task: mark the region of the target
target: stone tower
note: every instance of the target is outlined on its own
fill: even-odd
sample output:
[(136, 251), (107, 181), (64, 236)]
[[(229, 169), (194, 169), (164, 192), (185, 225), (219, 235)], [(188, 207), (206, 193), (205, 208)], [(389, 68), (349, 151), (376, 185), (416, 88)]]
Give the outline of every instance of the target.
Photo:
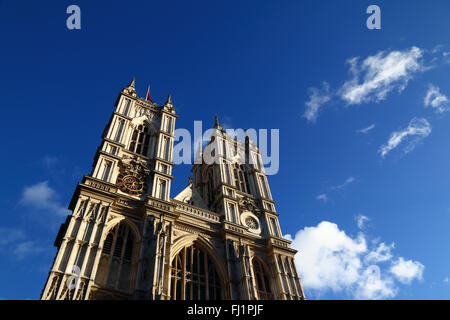
[[(148, 99), (139, 98), (133, 81), (120, 92), (115, 104), (115, 109), (102, 135), (102, 141), (96, 153), (91, 173), (85, 176), (77, 186), (69, 206), (72, 213), (59, 230), (55, 243), (58, 250), (41, 296), (43, 300), (54, 299), (84, 300), (91, 299), (210, 299), (305, 299), (294, 261), (295, 250), (290, 248), (290, 242), (282, 237), (275, 208), (258, 149), (247, 136), (244, 143), (228, 135), (216, 119), (210, 142), (203, 152), (200, 147), (192, 171), (193, 178), (185, 189), (174, 198), (170, 198), (173, 162), (174, 129), (177, 116), (169, 95), (165, 105), (159, 106)], [(205, 161), (205, 152), (212, 156), (213, 162)]]

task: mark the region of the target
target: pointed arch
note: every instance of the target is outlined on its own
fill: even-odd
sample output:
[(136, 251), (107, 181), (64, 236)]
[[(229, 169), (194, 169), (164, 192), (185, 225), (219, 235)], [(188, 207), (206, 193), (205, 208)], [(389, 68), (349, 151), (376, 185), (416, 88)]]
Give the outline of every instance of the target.
[(172, 300), (178, 299), (199, 300), (207, 299), (211, 300), (218, 299), (225, 299), (229, 296), (226, 284), (228, 281), (224, 267), (224, 263), (221, 258), (217, 255), (215, 247), (206, 239), (200, 235), (191, 234), (180, 237), (173, 245), (170, 259), (171, 271), (169, 289), (170, 295)]
[(258, 295), (258, 300), (270, 300), (274, 299), (273, 287), (273, 283), (271, 274), (270, 270), (265, 263), (261, 257), (255, 255), (252, 260), (252, 267), (255, 280), (256, 291)]
[(154, 139), (157, 130), (153, 124), (148, 119), (145, 115), (133, 119), (130, 123), (131, 131), (130, 135), (127, 150), (146, 156), (153, 152), (156, 139)]
[(97, 272), (95, 276), (95, 281), (97, 284), (127, 293), (131, 293), (136, 278), (138, 259), (136, 253), (139, 252), (139, 246), (141, 242), (141, 236), (139, 230), (134, 222), (124, 217), (118, 217), (109, 222), (102, 237), (100, 246), (101, 252), (99, 264)]

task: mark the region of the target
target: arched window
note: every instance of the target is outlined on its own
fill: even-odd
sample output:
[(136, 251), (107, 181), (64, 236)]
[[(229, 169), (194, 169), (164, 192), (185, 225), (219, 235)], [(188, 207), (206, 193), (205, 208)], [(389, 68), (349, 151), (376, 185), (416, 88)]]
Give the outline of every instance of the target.
[(134, 129), (131, 139), (129, 150), (133, 152), (147, 156), (150, 139), (150, 130), (147, 126), (143, 125), (139, 125), (138, 127)]
[(124, 223), (118, 224), (110, 230), (104, 241), (99, 267), (96, 277), (96, 282), (101, 285), (105, 285), (108, 287), (124, 291), (129, 291), (135, 275), (135, 267), (133, 263), (133, 252), (135, 244), (135, 237), (132, 231), (128, 225)]
[(220, 279), (216, 267), (209, 254), (195, 243), (191, 246), (183, 248), (172, 261), (171, 282), (171, 300), (220, 300), (222, 297)]
[(250, 192), (246, 174), (243, 169), (244, 169), (243, 165), (239, 165), (238, 163), (235, 163), (233, 171), (234, 175), (234, 180), (236, 188), (242, 192), (246, 193)]
[(269, 300), (273, 299), (273, 296), (270, 285), (269, 278), (265, 269), (260, 260), (254, 257), (253, 262), (253, 269), (256, 280), (256, 287), (259, 299), (260, 300)]

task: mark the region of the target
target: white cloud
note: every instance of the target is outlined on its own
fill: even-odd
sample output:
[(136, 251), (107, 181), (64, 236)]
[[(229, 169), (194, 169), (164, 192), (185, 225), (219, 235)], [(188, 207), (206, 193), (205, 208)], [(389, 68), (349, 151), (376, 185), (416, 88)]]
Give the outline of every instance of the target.
[(357, 130), (357, 133), (367, 134), (367, 133), (375, 128), (375, 124), (371, 124), (371, 125), (365, 128)]
[(323, 221), (314, 227), (307, 227), (297, 232), (294, 238), (290, 235), (285, 235), (285, 238), (292, 241), (292, 247), (299, 251), (295, 259), (306, 295), (320, 295), (329, 291), (346, 295), (356, 299), (386, 299), (394, 297), (399, 292), (395, 281), (399, 277), (388, 270), (383, 269), (377, 263), (392, 260), (391, 250), (393, 245), (387, 246), (383, 243), (375, 247), (367, 241), (367, 237), (361, 232), (355, 237), (348, 235), (333, 222)]
[(327, 202), (328, 200), (328, 198), (326, 194), (321, 194), (317, 196), (316, 199), (316, 200), (320, 200), (324, 202)]
[(0, 227), (0, 236), (1, 234), (0, 241), (0, 246), (2, 246), (10, 244), (20, 240), (24, 238), (25, 236), (23, 231), (18, 229)]
[(28, 187), (24, 188), (20, 202), (21, 204), (42, 209), (49, 210), (54, 213), (60, 216), (64, 216), (68, 214), (69, 211), (64, 207), (59, 204), (57, 200), (57, 193), (53, 189), (48, 186), (48, 181), (44, 181)]
[(449, 283), (449, 277), (445, 277), (443, 281), (445, 283)]
[(448, 98), (444, 94), (440, 93), (440, 88), (431, 84), (429, 84), (428, 90), (424, 99), (424, 104), (426, 107), (430, 107), (434, 108), (437, 113), (442, 113), (446, 111), (450, 110), (450, 102)]
[(356, 181), (357, 180), (353, 177), (348, 177), (350, 178), (347, 178), (345, 182), (341, 184), (336, 186), (332, 186), (331, 189), (334, 190), (339, 190), (343, 189), (349, 185), (350, 184)]
[(15, 248), (12, 252), (17, 259), (21, 260), (31, 255), (40, 253), (47, 250), (43, 248), (38, 246), (35, 242), (31, 241), (23, 241), (25, 242), (18, 243)]
[[(349, 177), (341, 184), (333, 186), (328, 187), (328, 191), (333, 192), (337, 191), (341, 191), (345, 189), (348, 185), (356, 181), (357, 180), (353, 177)], [(325, 193), (323, 193), (316, 196), (316, 200), (320, 200), (324, 202), (327, 202), (329, 199), (327, 194)]]
[(349, 59), (350, 71), (352, 75), (352, 79), (346, 81), (338, 91), (339, 96), (350, 105), (359, 104), (373, 101), (378, 102), (385, 99), (388, 93), (395, 89), (400, 92), (406, 87), (408, 82), (412, 77), (414, 73), (425, 70), (421, 59), (423, 55), (423, 50), (416, 47), (411, 47), (410, 49), (402, 51), (389, 51), (391, 52), (382, 51), (373, 56), (369, 56), (360, 63), (358, 58)]
[(46, 155), (42, 158), (42, 162), (45, 167), (53, 167), (59, 160), (58, 158), (53, 156), (47, 155)]
[(329, 90), (329, 85), (327, 82), (323, 82), (323, 89), (321, 90), (314, 88), (310, 88), (308, 89), (310, 93), (309, 96), (309, 101), (305, 102), (306, 109), (303, 115), (304, 118), (311, 122), (315, 122), (316, 121), (321, 107), (332, 99)]
[(417, 261), (408, 260), (406, 261), (401, 257), (392, 264), (390, 271), (400, 282), (407, 284), (411, 283), (415, 279), (421, 280), (423, 272), (425, 268), (424, 265)]
[(430, 124), (426, 119), (422, 118), (413, 118), (410, 122), (407, 128), (392, 133), (387, 143), (381, 146), (379, 152), (383, 158), (391, 151), (397, 147), (401, 144), (403, 140), (408, 139), (410, 141), (409, 142), (404, 150), (405, 154), (411, 151), (415, 148), (416, 144), (425, 138), (430, 134), (432, 130)]
[(365, 222), (369, 221), (370, 219), (366, 216), (359, 214), (356, 218), (358, 228), (361, 229), (365, 228), (364, 227)]
[(323, 221), (316, 227), (306, 227), (297, 233), (293, 242), (293, 247), (301, 252), (296, 257), (304, 287), (311, 289), (320, 290), (331, 289), (336, 292), (344, 289), (356, 283), (359, 278), (362, 266), (360, 255), (366, 251), (367, 247), (364, 238), (360, 238), (354, 239), (346, 235), (344, 231), (339, 230), (338, 226), (332, 222)]
[(375, 300), (392, 298), (397, 294), (397, 289), (392, 278), (388, 277), (383, 277), (379, 266), (375, 265), (371, 265), (364, 270), (360, 278), (357, 283), (356, 289), (353, 296), (357, 299), (371, 300)]
[(390, 260), (392, 256), (391, 250), (395, 248), (395, 244), (393, 243), (389, 246), (382, 242), (376, 249), (370, 252), (366, 255), (365, 260), (368, 262), (382, 262)]
[(8, 228), (0, 227), (0, 253), (6, 254), (15, 258), (21, 260), (31, 254), (39, 253), (45, 251), (45, 249), (38, 246), (32, 241), (25, 240), (26, 237), (24, 232), (20, 229)]

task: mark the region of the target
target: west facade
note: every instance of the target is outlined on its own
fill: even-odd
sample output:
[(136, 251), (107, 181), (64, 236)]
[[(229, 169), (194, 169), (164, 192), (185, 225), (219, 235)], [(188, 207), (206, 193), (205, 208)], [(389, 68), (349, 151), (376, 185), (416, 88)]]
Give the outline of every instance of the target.
[[(290, 242), (282, 237), (276, 210), (258, 148), (248, 138), (243, 142), (227, 135), (216, 118), (210, 144), (197, 154), (188, 186), (174, 198), (170, 198), (173, 163), (174, 132), (177, 115), (170, 98), (161, 106), (138, 97), (134, 80), (120, 92), (115, 104), (115, 109), (102, 135), (102, 141), (95, 155), (92, 171), (77, 186), (69, 206), (72, 213), (61, 227), (54, 244), (58, 250), (41, 296), (43, 300), (149, 299), (153, 300), (196, 299), (202, 300), (239, 299), (249, 300), (266, 299), (280, 299), (301, 300), (305, 298), (294, 262), (295, 249), (290, 248)], [(212, 150), (213, 163), (204, 160), (205, 149)]]

